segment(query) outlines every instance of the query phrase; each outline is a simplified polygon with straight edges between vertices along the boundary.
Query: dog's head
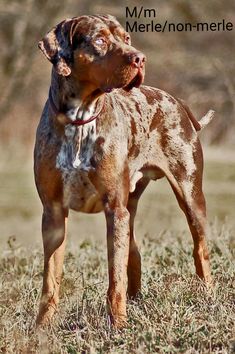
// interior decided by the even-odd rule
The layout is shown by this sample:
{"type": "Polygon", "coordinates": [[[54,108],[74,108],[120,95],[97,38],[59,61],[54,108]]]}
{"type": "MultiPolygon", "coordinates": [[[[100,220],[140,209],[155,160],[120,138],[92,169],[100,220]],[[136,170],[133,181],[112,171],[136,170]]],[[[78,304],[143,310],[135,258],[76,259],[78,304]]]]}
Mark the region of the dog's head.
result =
{"type": "Polygon", "coordinates": [[[65,76],[71,76],[75,78],[79,81],[93,86],[103,92],[108,92],[115,88],[122,88],[129,90],[134,87],[139,87],[142,82],[144,77],[145,57],[143,54],[131,46],[130,36],[113,16],[107,15],[98,15],[96,16],[83,16],[63,21],[51,30],[39,43],[39,47],[48,59],[50,60],[58,74],[65,76]]]}

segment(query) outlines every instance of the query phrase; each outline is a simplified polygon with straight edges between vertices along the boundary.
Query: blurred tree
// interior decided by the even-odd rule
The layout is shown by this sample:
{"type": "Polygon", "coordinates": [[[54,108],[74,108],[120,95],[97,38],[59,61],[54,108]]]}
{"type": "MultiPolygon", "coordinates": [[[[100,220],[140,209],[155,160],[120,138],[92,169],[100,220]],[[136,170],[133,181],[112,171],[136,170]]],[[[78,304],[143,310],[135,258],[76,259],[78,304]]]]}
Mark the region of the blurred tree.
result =
{"type": "MultiPolygon", "coordinates": [[[[19,137],[25,129],[21,122],[27,121],[28,127],[30,115],[32,124],[30,129],[34,130],[44,102],[49,78],[45,73],[45,62],[37,57],[37,42],[51,27],[65,18],[84,14],[103,13],[110,13],[117,17],[124,26],[126,21],[125,14],[125,7],[143,6],[156,9],[157,15],[155,19],[141,18],[137,20],[145,23],[151,20],[158,23],[171,22],[172,23],[218,22],[223,19],[232,22],[235,27],[235,0],[227,0],[226,4],[218,0],[207,2],[203,0],[192,1],[186,0],[173,0],[166,2],[153,0],[149,0],[144,3],[138,0],[111,0],[71,0],[62,1],[54,0],[0,0],[0,41],[1,45],[0,58],[0,121],[14,114],[14,131],[18,127],[19,137]],[[29,99],[37,88],[37,93],[33,100],[29,99]]],[[[235,143],[233,131],[231,127],[235,126],[235,74],[234,53],[235,39],[234,30],[230,32],[223,31],[148,33],[132,33],[133,44],[147,55],[146,83],[166,90],[176,96],[186,99],[196,116],[200,116],[209,108],[216,109],[217,117],[205,132],[207,141],[215,143],[229,139],[235,143]]],[[[1,124],[0,139],[5,138],[9,134],[9,141],[13,132],[10,128],[7,119],[1,124]]]]}
{"type": "Polygon", "coordinates": [[[36,52],[34,49],[37,37],[41,33],[48,31],[48,25],[65,7],[64,3],[56,0],[21,0],[20,2],[16,0],[6,1],[8,0],[2,0],[0,4],[0,28],[1,54],[0,58],[1,72],[1,76],[0,89],[2,93],[0,100],[0,110],[1,112],[0,119],[4,118],[11,107],[9,102],[13,102],[18,98],[30,76],[30,65],[36,52]]]}

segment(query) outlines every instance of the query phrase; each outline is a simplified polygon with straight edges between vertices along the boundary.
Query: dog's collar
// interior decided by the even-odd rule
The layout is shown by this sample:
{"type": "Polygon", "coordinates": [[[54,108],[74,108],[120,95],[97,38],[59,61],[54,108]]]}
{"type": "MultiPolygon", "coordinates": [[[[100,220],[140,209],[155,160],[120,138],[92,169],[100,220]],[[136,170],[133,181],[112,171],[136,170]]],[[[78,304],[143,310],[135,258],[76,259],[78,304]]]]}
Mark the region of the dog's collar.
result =
{"type": "MultiPolygon", "coordinates": [[[[101,112],[103,108],[104,103],[104,99],[103,101],[100,108],[96,114],[92,116],[88,119],[86,120],[82,120],[80,119],[75,121],[71,121],[69,124],[77,126],[85,125],[85,124],[89,123],[97,118],[101,112]]],[[[58,109],[54,102],[52,95],[51,87],[50,86],[49,93],[49,103],[53,112],[55,116],[57,116],[62,113],[58,110],[58,109]]]]}

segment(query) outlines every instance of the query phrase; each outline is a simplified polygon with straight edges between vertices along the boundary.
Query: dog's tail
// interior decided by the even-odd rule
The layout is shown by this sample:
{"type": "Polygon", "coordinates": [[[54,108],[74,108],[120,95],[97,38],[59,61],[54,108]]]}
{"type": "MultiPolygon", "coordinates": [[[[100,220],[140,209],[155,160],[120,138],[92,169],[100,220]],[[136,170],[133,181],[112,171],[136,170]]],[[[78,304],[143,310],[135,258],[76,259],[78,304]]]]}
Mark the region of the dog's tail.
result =
{"type": "Polygon", "coordinates": [[[193,114],[186,103],[181,99],[178,99],[181,104],[185,110],[194,127],[196,131],[200,131],[209,124],[212,119],[213,119],[215,112],[216,111],[210,110],[198,121],[193,114]]]}

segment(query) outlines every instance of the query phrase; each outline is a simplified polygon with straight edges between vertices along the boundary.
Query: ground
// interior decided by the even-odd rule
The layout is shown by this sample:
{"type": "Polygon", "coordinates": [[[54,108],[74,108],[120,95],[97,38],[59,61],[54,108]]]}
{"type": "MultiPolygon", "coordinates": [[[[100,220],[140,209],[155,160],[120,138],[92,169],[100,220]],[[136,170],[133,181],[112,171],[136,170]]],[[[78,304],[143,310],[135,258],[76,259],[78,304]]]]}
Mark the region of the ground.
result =
{"type": "Polygon", "coordinates": [[[136,222],[136,231],[142,255],[143,275],[142,293],[137,300],[128,302],[129,323],[123,331],[114,331],[108,322],[105,303],[105,294],[107,287],[107,264],[106,260],[104,216],[100,214],[93,216],[71,213],[68,243],[64,268],[64,279],[61,291],[61,302],[59,310],[51,327],[39,333],[34,332],[34,323],[37,312],[42,280],[43,263],[40,230],[40,220],[41,206],[34,187],[31,160],[24,160],[17,154],[1,155],[0,173],[0,216],[1,220],[0,297],[0,352],[7,353],[151,353],[159,352],[208,353],[226,353],[235,351],[234,319],[235,315],[234,301],[235,293],[234,257],[235,241],[234,235],[235,185],[235,157],[233,151],[217,148],[205,149],[205,180],[204,187],[208,208],[209,230],[208,239],[211,252],[211,263],[214,280],[214,288],[208,291],[194,274],[194,268],[192,256],[192,242],[184,216],[178,207],[175,198],[166,181],[152,183],[141,200],[136,222]]]}

